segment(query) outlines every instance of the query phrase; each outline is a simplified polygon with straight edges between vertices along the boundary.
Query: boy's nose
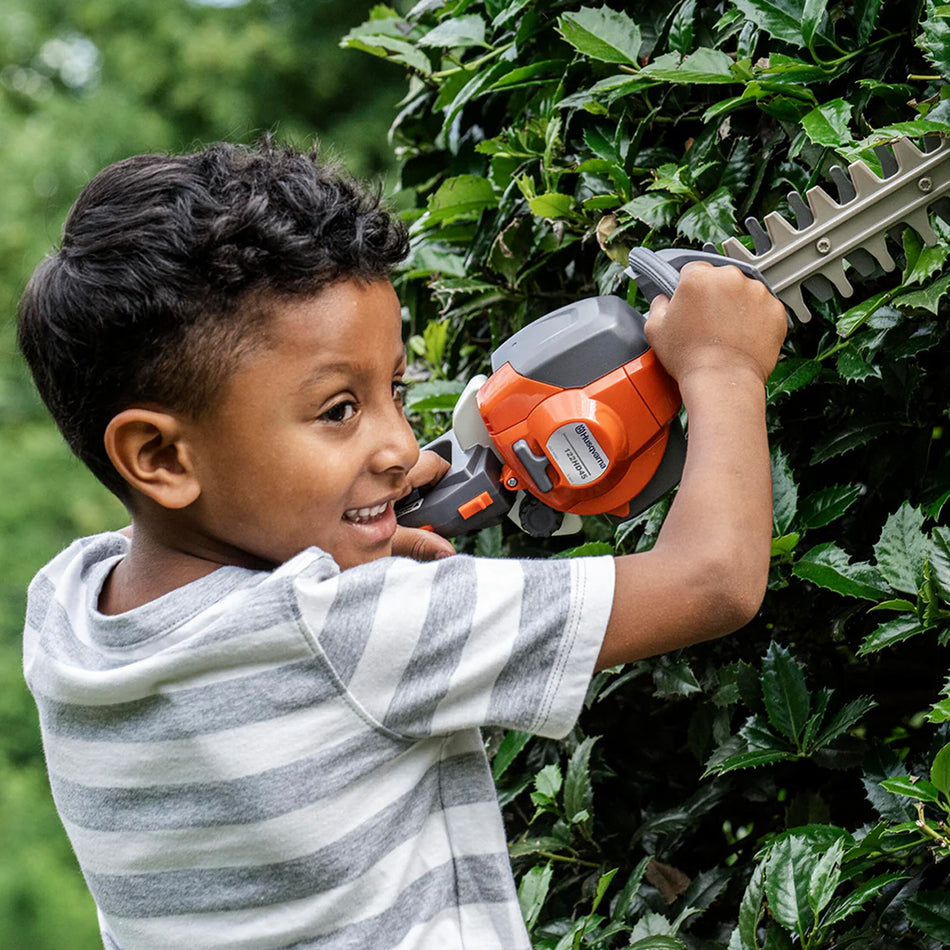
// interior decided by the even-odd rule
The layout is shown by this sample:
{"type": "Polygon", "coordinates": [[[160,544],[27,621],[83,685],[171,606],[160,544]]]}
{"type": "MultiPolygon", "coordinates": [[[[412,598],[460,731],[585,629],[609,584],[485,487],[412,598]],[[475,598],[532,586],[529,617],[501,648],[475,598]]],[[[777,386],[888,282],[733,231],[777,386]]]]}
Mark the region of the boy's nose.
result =
{"type": "Polygon", "coordinates": [[[381,422],[377,435],[377,445],[373,457],[374,468],[379,472],[397,469],[407,472],[414,466],[419,456],[419,447],[414,434],[402,410],[394,405],[395,413],[381,422]]]}

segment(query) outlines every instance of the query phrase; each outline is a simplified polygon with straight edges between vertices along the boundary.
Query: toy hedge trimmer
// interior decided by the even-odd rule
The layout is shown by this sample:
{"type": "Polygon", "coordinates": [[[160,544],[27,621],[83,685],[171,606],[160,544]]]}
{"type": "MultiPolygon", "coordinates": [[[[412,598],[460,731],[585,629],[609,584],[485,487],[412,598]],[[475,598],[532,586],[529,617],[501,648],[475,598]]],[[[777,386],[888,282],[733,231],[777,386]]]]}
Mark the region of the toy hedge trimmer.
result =
{"type": "MultiPolygon", "coordinates": [[[[680,481],[685,455],[685,436],[678,420],[681,401],[677,386],[650,350],[643,332],[645,317],[617,296],[587,298],[544,315],[509,338],[492,355],[492,375],[473,377],[455,405],[452,429],[426,447],[450,461],[450,471],[430,490],[411,494],[396,507],[402,525],[428,528],[449,537],[497,524],[509,515],[526,533],[540,537],[579,531],[581,515],[606,514],[619,521],[640,514],[680,481]]],[[[732,237],[724,242],[722,255],[711,244],[703,251],[672,248],[655,252],[639,247],[630,252],[628,273],[649,301],[659,293],[673,295],[680,268],[692,260],[734,265],[765,284],[803,322],[811,319],[802,288],[822,300],[852,294],[845,263],[864,277],[896,267],[886,245],[885,235],[907,224],[930,246],[937,242],[927,212],[950,204],[950,139],[929,140],[924,152],[905,137],[877,150],[883,178],[862,161],[830,169],[838,200],[819,187],[787,196],[797,224],[774,212],[763,220],[747,219],[754,252],[732,237]]]]}

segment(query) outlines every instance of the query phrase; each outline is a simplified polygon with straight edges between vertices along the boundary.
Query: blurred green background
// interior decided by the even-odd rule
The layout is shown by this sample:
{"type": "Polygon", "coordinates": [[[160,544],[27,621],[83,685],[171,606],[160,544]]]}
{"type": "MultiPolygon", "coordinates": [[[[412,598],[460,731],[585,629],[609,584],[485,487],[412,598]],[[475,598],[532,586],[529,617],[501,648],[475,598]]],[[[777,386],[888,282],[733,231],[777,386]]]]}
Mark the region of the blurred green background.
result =
{"type": "Polygon", "coordinates": [[[0,946],[6,950],[79,949],[101,947],[93,908],[49,797],[35,711],[22,679],[20,641],[26,587],[34,572],[73,537],[124,524],[124,510],[71,456],[48,420],[16,353],[14,323],[16,301],[35,264],[58,242],[65,213],[84,183],[104,165],[136,152],[185,152],[212,140],[252,141],[270,129],[282,139],[307,146],[317,137],[326,153],[339,157],[357,175],[385,180],[392,160],[386,132],[405,84],[400,71],[361,53],[339,49],[339,38],[366,18],[371,5],[342,0],[158,0],[0,0],[0,411],[0,946]]]}

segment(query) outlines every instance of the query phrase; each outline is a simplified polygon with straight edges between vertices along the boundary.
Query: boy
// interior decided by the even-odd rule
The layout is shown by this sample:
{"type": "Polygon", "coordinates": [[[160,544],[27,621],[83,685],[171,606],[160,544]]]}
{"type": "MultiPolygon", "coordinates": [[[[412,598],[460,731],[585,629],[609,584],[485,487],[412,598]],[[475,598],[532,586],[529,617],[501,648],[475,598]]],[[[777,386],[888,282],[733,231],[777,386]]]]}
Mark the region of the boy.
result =
{"type": "Polygon", "coordinates": [[[405,232],[369,196],[310,158],[265,144],[253,150],[221,145],[184,157],[140,156],[106,168],[86,187],[69,216],[60,250],[39,266],[21,300],[18,335],[40,391],[74,451],[129,508],[132,531],[79,540],[50,563],[31,584],[25,638],[25,671],[39,708],[53,795],[99,910],[106,948],[528,948],[478,726],[496,724],[559,737],[571,730],[593,670],[731,632],[754,616],[765,590],[771,533],[771,494],[763,390],[785,333],[785,309],[760,285],[731,268],[687,267],[673,301],[657,300],[646,327],[655,351],[679,383],[691,424],[683,481],[654,549],[632,557],[515,562],[456,557],[444,539],[397,530],[392,502],[438,474],[437,462],[420,456],[399,401],[405,363],[399,306],[387,275],[406,251],[405,232]]]}

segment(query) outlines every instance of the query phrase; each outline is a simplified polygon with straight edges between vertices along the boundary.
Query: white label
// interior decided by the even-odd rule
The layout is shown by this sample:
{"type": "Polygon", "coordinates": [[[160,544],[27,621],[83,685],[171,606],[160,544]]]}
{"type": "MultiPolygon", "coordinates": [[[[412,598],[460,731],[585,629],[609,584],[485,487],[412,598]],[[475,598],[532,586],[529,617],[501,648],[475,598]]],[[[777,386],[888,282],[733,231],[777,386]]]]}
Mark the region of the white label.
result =
{"type": "Polygon", "coordinates": [[[546,452],[571,485],[584,485],[595,481],[605,473],[610,463],[610,460],[587,426],[580,422],[574,422],[560,427],[550,436],[546,444],[546,452]]]}

